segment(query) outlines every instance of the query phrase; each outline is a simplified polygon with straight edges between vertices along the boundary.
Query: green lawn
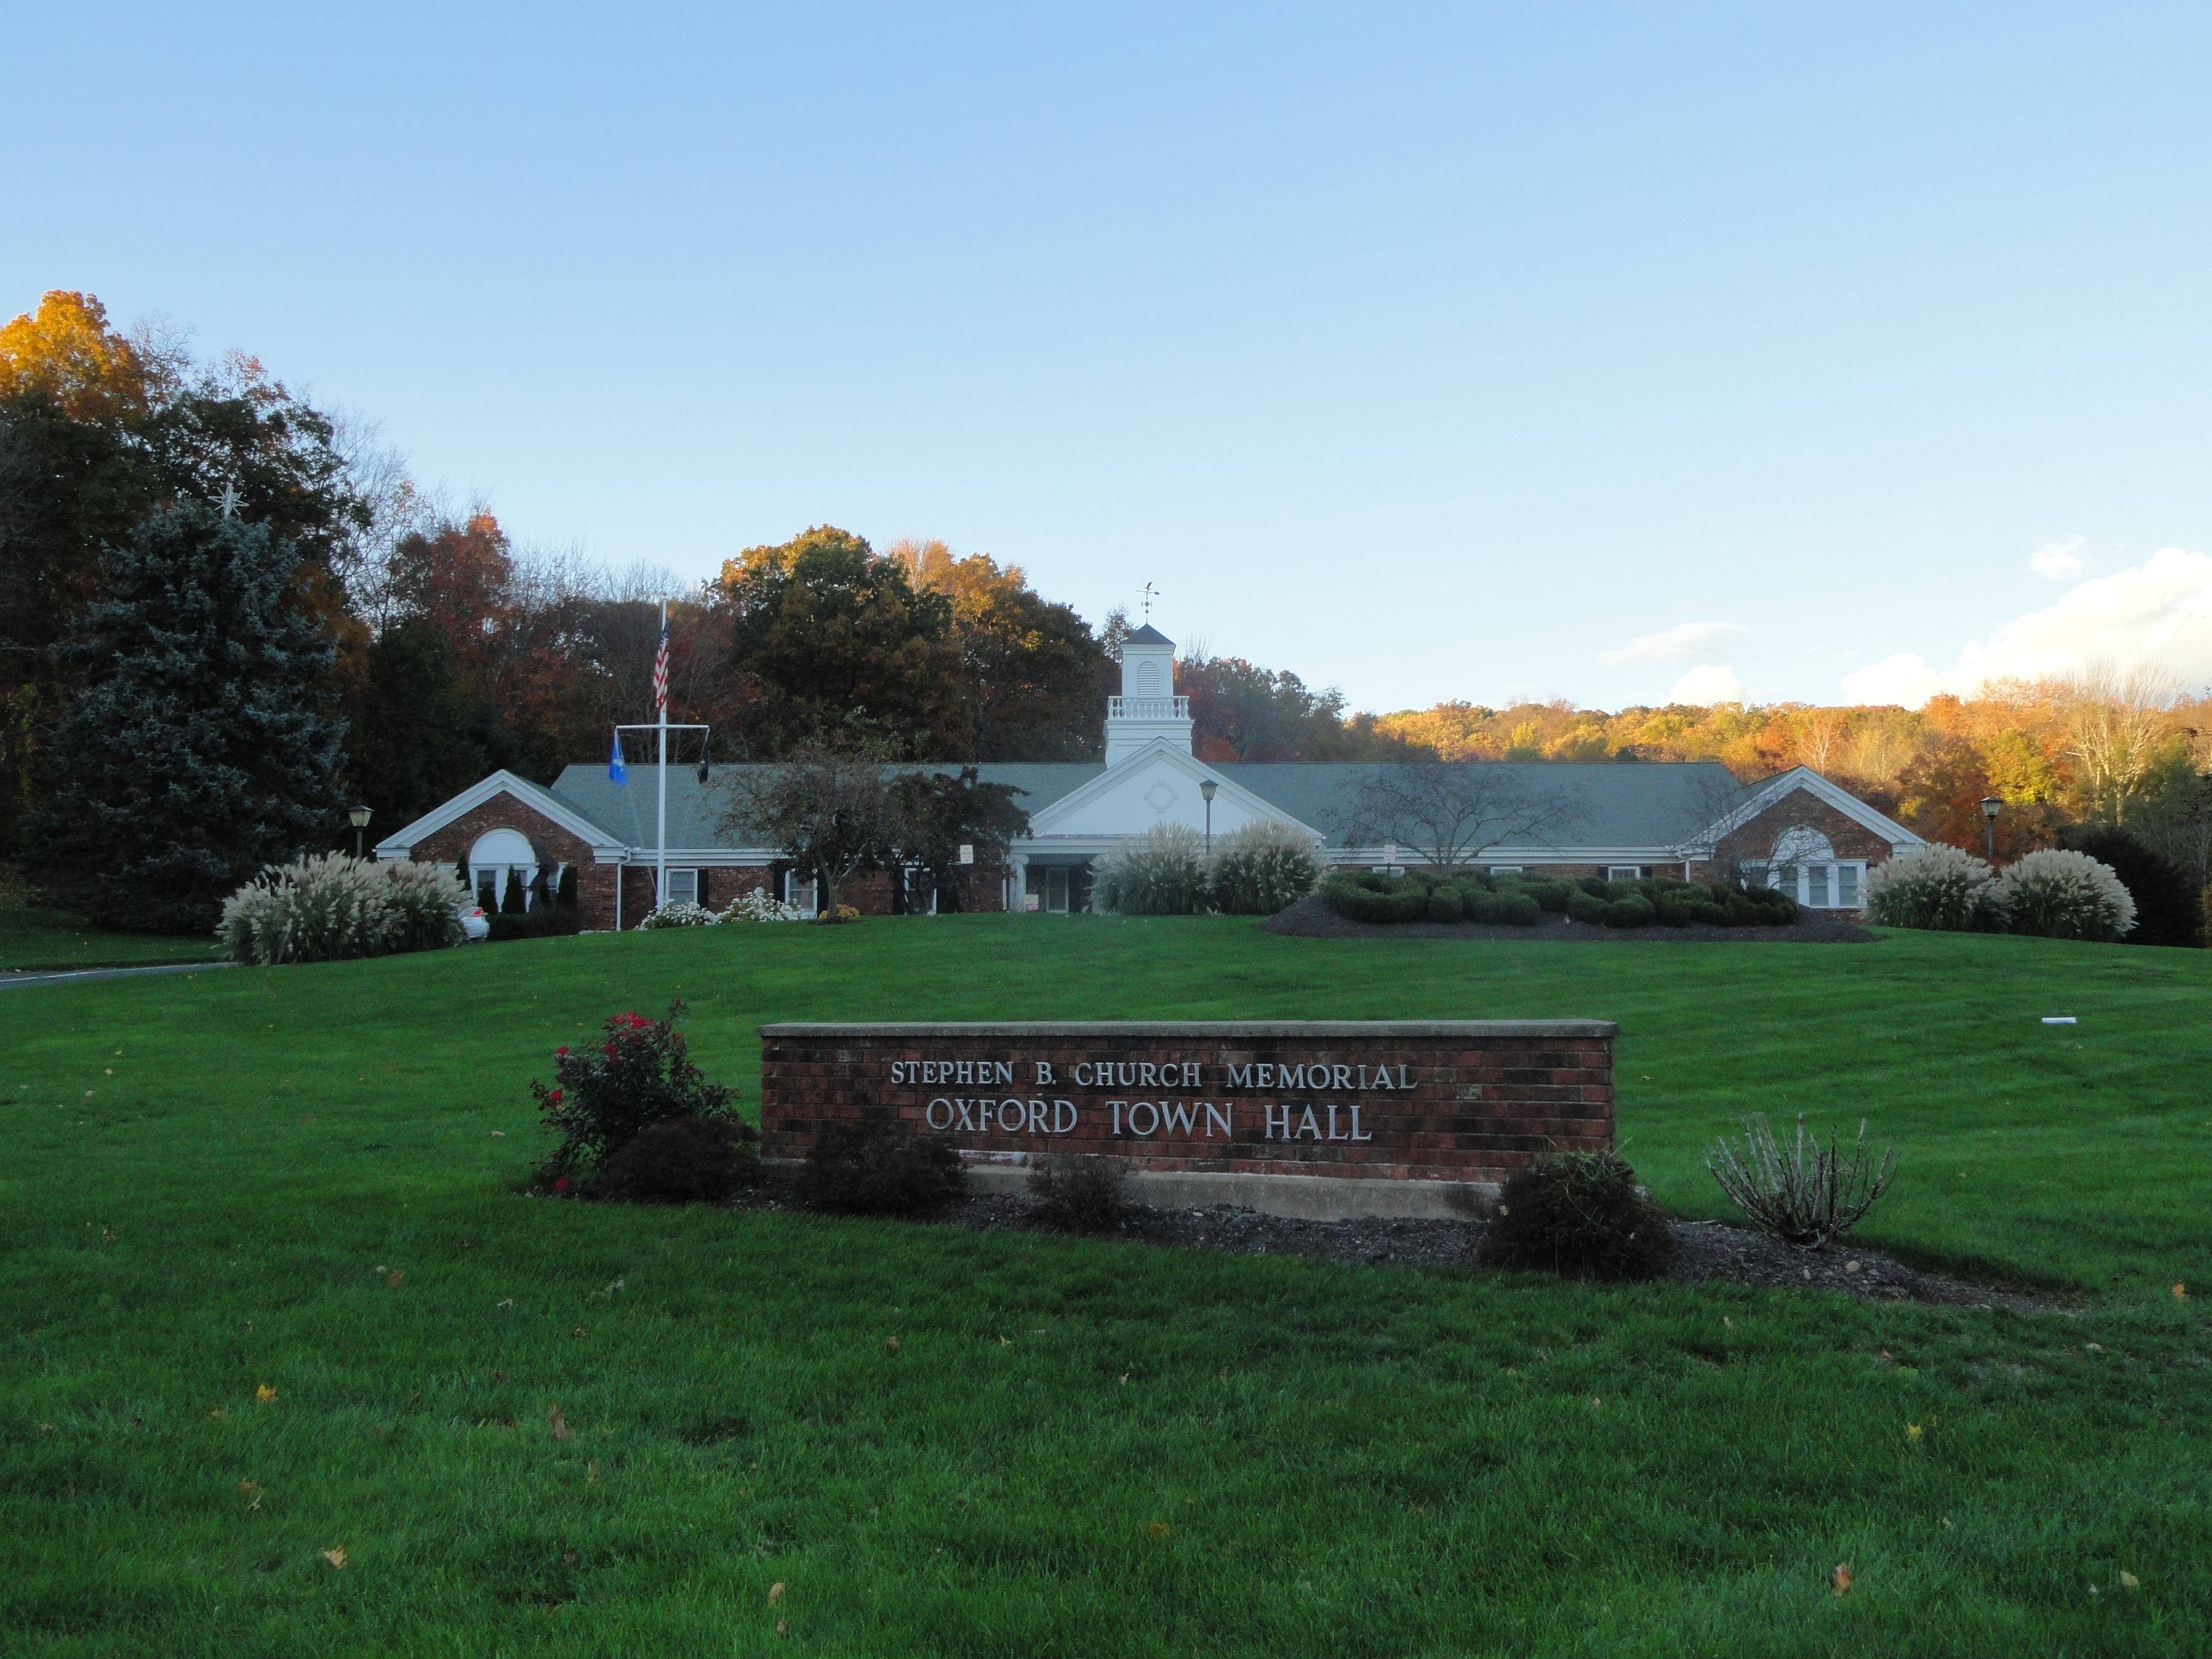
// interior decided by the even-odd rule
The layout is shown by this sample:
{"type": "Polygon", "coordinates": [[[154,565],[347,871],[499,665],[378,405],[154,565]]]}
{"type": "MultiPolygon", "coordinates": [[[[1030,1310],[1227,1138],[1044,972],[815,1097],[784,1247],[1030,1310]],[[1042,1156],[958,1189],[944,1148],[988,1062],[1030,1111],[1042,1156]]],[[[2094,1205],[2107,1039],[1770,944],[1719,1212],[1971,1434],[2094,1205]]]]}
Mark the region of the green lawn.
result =
{"type": "Polygon", "coordinates": [[[222,954],[216,939],[109,932],[91,928],[82,919],[61,911],[0,905],[0,971],[125,966],[212,960],[222,954]]]}
{"type": "Polygon", "coordinates": [[[0,995],[0,1086],[15,1127],[0,1198],[0,1649],[37,1654],[663,1653],[2180,1653],[2212,1647],[2212,1347],[2200,1309],[2212,1291],[2212,956],[1910,934],[1868,947],[1284,940],[1242,923],[1014,916],[538,941],[375,963],[27,988],[0,995]],[[791,1018],[1592,1016],[1620,1020],[1620,1124],[1628,1154],[1677,1213],[1724,1215],[1697,1156],[1744,1110],[1872,1121],[1903,1170],[1868,1240],[1924,1261],[2075,1291],[2079,1311],[2020,1316],[1717,1287],[1618,1289],[805,1218],[550,1203],[514,1190],[541,1146],[525,1087],[555,1042],[680,992],[702,1061],[753,1094],[759,1022],[791,1018]]]}

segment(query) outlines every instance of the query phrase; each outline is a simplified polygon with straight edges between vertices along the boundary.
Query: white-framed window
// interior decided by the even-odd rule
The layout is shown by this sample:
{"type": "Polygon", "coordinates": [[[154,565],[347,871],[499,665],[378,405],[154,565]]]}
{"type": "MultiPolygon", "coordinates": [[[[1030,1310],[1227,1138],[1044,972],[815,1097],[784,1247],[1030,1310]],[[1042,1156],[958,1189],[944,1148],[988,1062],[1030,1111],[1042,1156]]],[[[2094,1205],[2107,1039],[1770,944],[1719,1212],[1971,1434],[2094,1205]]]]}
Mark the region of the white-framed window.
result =
{"type": "Polygon", "coordinates": [[[1071,871],[1064,866],[1053,866],[1044,869],[1044,908],[1048,913],[1067,914],[1071,908],[1071,871]]]}
{"type": "Polygon", "coordinates": [[[666,872],[666,890],[661,901],[665,904],[695,904],[698,902],[699,872],[696,868],[670,868],[666,872]]]}
{"type": "Polygon", "coordinates": [[[1866,865],[1863,860],[1810,860],[1771,866],[1765,872],[1766,884],[1791,894],[1802,907],[1813,909],[1857,910],[1863,907],[1866,865]]]}
{"type": "Polygon", "coordinates": [[[1641,866],[1607,866],[1605,878],[1609,881],[1627,882],[1641,879],[1641,866]]]}
{"type": "Polygon", "coordinates": [[[902,901],[906,913],[915,915],[936,915],[938,896],[933,874],[926,867],[920,866],[908,866],[902,870],[902,901]]]}
{"type": "Polygon", "coordinates": [[[1523,873],[1523,866],[1489,866],[1488,872],[1492,878],[1502,876],[1518,876],[1523,873]]]}
{"type": "Polygon", "coordinates": [[[811,878],[802,878],[796,870],[786,870],[780,874],[781,898],[785,902],[797,906],[805,914],[810,916],[818,914],[816,883],[811,878]]]}

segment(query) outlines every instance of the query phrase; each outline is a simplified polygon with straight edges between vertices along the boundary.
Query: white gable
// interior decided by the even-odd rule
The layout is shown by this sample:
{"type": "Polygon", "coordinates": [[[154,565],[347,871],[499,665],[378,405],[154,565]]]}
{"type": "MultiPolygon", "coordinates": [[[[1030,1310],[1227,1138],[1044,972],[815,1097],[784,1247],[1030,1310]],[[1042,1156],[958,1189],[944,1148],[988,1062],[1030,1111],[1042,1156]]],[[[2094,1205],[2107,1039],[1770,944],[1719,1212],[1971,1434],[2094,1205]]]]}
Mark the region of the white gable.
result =
{"type": "Polygon", "coordinates": [[[1160,823],[1181,824],[1202,832],[1207,827],[1207,811],[1200,784],[1211,780],[1218,787],[1210,819],[1217,836],[1255,822],[1269,820],[1315,832],[1167,741],[1156,741],[1137,754],[1109,768],[1104,774],[1037,812],[1032,821],[1030,842],[1103,843],[1146,832],[1160,823]]]}

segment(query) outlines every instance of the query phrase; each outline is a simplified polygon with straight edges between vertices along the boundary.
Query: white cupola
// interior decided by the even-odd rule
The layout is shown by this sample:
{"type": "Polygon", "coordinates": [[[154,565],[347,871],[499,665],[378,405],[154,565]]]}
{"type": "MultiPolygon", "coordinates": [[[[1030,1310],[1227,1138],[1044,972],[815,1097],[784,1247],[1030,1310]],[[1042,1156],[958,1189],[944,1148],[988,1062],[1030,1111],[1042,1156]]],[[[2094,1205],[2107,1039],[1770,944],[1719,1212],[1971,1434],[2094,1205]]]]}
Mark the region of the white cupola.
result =
{"type": "Polygon", "coordinates": [[[1174,643],[1147,623],[1121,642],[1121,695],[1110,699],[1105,733],[1105,763],[1110,767],[1158,739],[1165,738],[1187,754],[1192,751],[1192,727],[1188,698],[1174,695],[1174,643]]]}

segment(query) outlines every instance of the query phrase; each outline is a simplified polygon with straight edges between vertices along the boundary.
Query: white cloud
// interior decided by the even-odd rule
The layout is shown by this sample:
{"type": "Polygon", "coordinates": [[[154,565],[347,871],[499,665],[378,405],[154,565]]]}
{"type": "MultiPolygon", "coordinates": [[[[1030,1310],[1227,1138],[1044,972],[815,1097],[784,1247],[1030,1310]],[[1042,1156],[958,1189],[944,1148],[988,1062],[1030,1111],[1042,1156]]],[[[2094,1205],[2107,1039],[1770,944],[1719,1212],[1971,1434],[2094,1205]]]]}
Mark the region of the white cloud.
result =
{"type": "Polygon", "coordinates": [[[2029,559],[2030,568],[2036,574],[2051,580],[2065,580],[2078,577],[2086,568],[2077,553],[2086,538],[2078,536],[2048,544],[2036,550],[2029,559]]]}
{"type": "Polygon", "coordinates": [[[2100,666],[2146,670],[2192,685],[2212,682],[2212,556],[2168,547],[2139,565],[2075,584],[2049,606],[2015,618],[1997,629],[1988,643],[1968,641],[1952,666],[1938,671],[1917,654],[1896,653],[1844,678],[1843,694],[1851,702],[1897,702],[1916,707],[1937,691],[1970,695],[1990,678],[2049,677],[2100,666]]]}
{"type": "Polygon", "coordinates": [[[1716,623],[1691,623],[1632,640],[1623,646],[1601,653],[1601,661],[1607,665],[1684,662],[1731,656],[1752,630],[1741,625],[1716,623]]]}
{"type": "Polygon", "coordinates": [[[1719,703],[1743,702],[1746,699],[1744,689],[1734,671],[1721,665],[1702,665],[1690,670],[1682,676],[1668,695],[1668,702],[1709,706],[1719,703]]]}

